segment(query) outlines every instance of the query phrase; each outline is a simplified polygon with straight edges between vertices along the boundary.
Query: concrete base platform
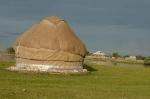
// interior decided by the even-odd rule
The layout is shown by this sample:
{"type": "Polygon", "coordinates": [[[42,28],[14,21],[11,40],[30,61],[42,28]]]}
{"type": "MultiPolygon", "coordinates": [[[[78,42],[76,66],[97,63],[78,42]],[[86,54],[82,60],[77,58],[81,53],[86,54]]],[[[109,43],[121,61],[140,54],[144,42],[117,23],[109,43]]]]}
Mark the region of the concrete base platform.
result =
{"type": "Polygon", "coordinates": [[[13,71],[26,72],[36,72],[51,73],[58,73],[71,74],[75,74],[78,73],[76,74],[80,73],[78,74],[82,73],[86,73],[89,72],[85,69],[84,69],[80,66],[60,66],[50,65],[46,65],[32,64],[16,64],[16,66],[13,66],[6,69],[13,71]]]}

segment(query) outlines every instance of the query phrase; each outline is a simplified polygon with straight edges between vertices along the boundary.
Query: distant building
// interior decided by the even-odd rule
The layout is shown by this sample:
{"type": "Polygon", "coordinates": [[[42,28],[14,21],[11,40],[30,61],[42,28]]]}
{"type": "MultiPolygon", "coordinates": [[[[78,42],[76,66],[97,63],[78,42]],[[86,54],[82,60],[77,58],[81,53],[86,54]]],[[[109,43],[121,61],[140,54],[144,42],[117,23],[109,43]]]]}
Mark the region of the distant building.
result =
{"type": "Polygon", "coordinates": [[[104,59],[108,58],[108,55],[105,53],[101,51],[98,51],[94,53],[91,55],[96,56],[104,59]]]}
{"type": "Polygon", "coordinates": [[[130,57],[126,57],[125,60],[136,60],[136,56],[128,56],[130,57]]]}

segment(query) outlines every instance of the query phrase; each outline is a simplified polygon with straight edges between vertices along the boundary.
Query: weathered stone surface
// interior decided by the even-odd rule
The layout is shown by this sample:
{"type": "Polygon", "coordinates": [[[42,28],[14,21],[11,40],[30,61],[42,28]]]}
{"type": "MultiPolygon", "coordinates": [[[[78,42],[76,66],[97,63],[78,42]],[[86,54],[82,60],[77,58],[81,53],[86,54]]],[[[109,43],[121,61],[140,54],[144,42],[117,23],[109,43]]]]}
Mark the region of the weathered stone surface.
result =
{"type": "Polygon", "coordinates": [[[82,64],[83,66],[83,62],[86,52],[86,48],[82,41],[78,38],[69,26],[67,22],[62,19],[58,17],[47,17],[43,19],[39,22],[40,23],[34,25],[27,31],[16,40],[15,48],[16,60],[16,67],[12,67],[8,68],[11,70],[18,71],[26,71],[43,72],[56,73],[54,72],[61,73],[79,73],[87,71],[83,69],[82,64]]]}

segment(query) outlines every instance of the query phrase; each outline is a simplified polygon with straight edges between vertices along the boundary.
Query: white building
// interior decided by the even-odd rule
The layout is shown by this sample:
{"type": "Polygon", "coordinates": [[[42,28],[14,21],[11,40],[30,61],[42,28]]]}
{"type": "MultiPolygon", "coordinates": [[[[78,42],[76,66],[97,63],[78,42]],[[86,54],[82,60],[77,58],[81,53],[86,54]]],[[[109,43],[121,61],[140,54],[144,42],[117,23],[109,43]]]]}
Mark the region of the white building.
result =
{"type": "Polygon", "coordinates": [[[102,58],[107,58],[107,56],[104,52],[100,51],[96,51],[98,52],[93,53],[93,56],[96,56],[102,58]]]}
{"type": "Polygon", "coordinates": [[[136,60],[136,56],[130,56],[128,57],[124,58],[127,60],[136,60]]]}

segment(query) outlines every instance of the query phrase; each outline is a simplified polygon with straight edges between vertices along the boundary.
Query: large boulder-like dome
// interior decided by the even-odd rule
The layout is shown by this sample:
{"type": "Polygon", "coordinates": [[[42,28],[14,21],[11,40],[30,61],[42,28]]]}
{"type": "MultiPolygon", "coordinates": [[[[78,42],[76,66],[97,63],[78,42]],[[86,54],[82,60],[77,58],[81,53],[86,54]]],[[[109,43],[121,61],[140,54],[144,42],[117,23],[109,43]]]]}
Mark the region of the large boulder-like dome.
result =
{"type": "Polygon", "coordinates": [[[83,72],[83,68],[82,66],[84,58],[86,52],[86,48],[84,44],[82,42],[75,34],[71,29],[67,23],[67,22],[62,19],[52,16],[54,17],[47,17],[41,20],[39,23],[34,25],[27,31],[16,40],[15,50],[16,52],[16,66],[13,68],[16,70],[34,71],[53,72],[66,73],[79,72],[83,72]]]}

